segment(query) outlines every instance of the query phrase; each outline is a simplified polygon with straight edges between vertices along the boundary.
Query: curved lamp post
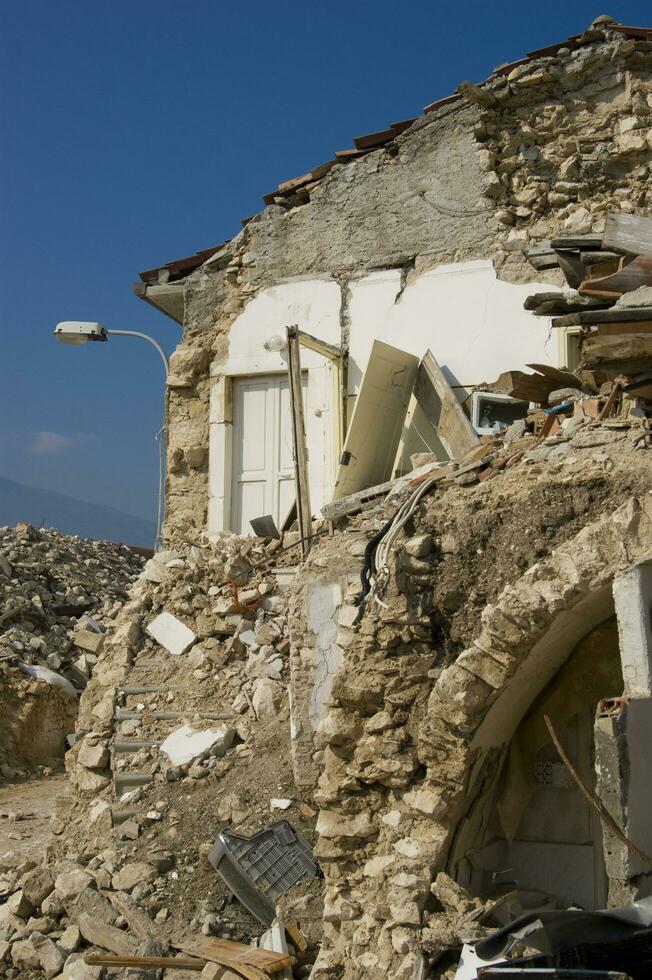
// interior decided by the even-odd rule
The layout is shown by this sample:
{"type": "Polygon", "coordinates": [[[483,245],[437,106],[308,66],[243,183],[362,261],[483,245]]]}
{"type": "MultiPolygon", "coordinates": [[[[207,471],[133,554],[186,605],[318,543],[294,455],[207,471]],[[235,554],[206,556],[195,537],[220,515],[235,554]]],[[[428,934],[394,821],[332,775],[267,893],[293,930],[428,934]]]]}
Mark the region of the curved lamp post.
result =
{"type": "Polygon", "coordinates": [[[169,373],[169,360],[164,350],[156,340],[148,335],[137,331],[126,330],[108,329],[98,323],[78,321],[65,321],[57,324],[54,331],[55,336],[63,343],[76,346],[92,341],[106,342],[110,336],[127,336],[139,338],[148,342],[156,349],[164,364],[166,379],[169,373]]]}
{"type": "MultiPolygon", "coordinates": [[[[63,343],[74,346],[79,346],[90,341],[97,342],[106,342],[110,336],[124,336],[135,337],[146,341],[156,349],[164,365],[166,381],[169,375],[169,359],[160,344],[153,338],[139,331],[108,329],[99,323],[82,321],[65,321],[57,324],[54,331],[55,336],[63,343]]],[[[163,427],[156,437],[159,444],[159,482],[156,547],[161,544],[162,525],[164,505],[163,495],[165,442],[165,421],[163,427]]]]}

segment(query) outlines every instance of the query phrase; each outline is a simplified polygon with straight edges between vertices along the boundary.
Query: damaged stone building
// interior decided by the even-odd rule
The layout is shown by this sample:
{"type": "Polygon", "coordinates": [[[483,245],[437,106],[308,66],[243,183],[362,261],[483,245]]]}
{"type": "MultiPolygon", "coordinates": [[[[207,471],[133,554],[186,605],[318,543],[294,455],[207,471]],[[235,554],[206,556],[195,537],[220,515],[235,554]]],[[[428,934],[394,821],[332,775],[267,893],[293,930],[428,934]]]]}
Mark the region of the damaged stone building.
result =
{"type": "MultiPolygon", "coordinates": [[[[298,923],[307,943],[286,975],[312,978],[455,977],[462,948],[526,913],[548,910],[617,908],[652,895],[649,752],[652,736],[652,509],[649,417],[652,403],[652,29],[623,26],[603,15],[581,34],[497,68],[488,79],[428,105],[421,116],[356,139],[354,148],[278,187],[232,241],[143,273],[135,292],[182,327],[167,386],[166,546],[149,563],[108,635],[81,702],[76,741],[68,755],[69,791],[59,802],[45,869],[4,868],[8,912],[0,920],[8,969],[35,969],[61,951],[61,933],[76,923],[80,940],[67,957],[77,963],[88,946],[125,957],[150,944],[211,959],[209,936],[249,943],[265,928],[231,897],[208,857],[217,834],[252,835],[282,817],[310,843],[320,874],[302,878],[279,899],[277,913],[298,923]],[[32,883],[35,874],[50,875],[50,892],[37,904],[32,883]],[[263,516],[274,533],[254,536],[250,522],[263,516]]],[[[629,975],[642,978],[652,962],[652,941],[629,975]]]]}

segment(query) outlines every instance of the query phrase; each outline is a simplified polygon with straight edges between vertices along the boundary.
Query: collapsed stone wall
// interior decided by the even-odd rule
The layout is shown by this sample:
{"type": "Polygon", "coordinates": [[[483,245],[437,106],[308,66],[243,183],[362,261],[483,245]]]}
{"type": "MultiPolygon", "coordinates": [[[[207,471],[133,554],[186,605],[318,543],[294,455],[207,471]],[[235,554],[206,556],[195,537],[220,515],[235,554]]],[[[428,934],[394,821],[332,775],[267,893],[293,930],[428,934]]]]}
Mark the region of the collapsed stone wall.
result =
{"type": "MultiPolygon", "coordinates": [[[[522,248],[551,237],[599,232],[607,209],[650,214],[649,172],[652,155],[652,44],[629,39],[601,24],[589,34],[583,47],[532,60],[478,87],[461,85],[462,98],[422,116],[390,144],[352,161],[335,165],[306,191],[276,199],[184,283],[185,313],[183,338],[172,359],[169,399],[169,424],[167,533],[174,541],[206,524],[208,464],[207,457],[211,374],[217,377],[228,351],[228,333],[236,317],[262,289],[301,275],[334,277],[343,287],[342,343],[347,344],[347,284],[371,271],[384,268],[403,268],[406,281],[442,263],[491,258],[501,279],[525,283],[536,276],[522,248]]],[[[547,270],[535,278],[562,285],[560,270],[547,270]]]]}
{"type": "MultiPolygon", "coordinates": [[[[439,955],[448,944],[455,945],[436,873],[445,870],[449,845],[462,815],[471,766],[479,758],[470,743],[483,717],[555,616],[606,585],[625,566],[652,554],[649,456],[633,450],[634,438],[622,429],[566,432],[545,446],[545,452],[491,479],[434,491],[419,507],[396,554],[390,582],[380,605],[366,613],[357,632],[350,628],[357,608],[352,604],[353,588],[343,598],[336,641],[343,657],[312,746],[321,771],[314,800],[320,808],[316,852],[326,876],[323,946],[312,976],[418,977],[430,951],[439,955]]],[[[313,549],[291,602],[294,656],[310,664],[315,644],[306,627],[306,605],[316,582],[323,588],[352,573],[349,554],[378,531],[394,508],[381,503],[359,516],[341,521],[333,539],[325,538],[313,549]]]]}

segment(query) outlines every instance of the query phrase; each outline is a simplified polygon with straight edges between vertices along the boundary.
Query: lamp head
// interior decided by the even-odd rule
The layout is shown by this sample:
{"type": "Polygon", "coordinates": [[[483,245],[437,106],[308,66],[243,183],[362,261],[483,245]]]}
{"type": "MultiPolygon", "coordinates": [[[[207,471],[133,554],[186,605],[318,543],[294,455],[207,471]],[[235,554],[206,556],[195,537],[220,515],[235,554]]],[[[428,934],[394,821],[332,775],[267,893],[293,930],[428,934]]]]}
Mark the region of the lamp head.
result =
{"type": "Polygon", "coordinates": [[[106,329],[99,323],[79,321],[65,321],[57,324],[54,331],[55,336],[63,343],[70,345],[80,345],[90,341],[105,341],[108,339],[106,329]]]}
{"type": "Polygon", "coordinates": [[[280,335],[276,334],[271,336],[263,345],[266,350],[272,352],[280,352],[286,349],[287,345],[286,339],[280,335]]]}

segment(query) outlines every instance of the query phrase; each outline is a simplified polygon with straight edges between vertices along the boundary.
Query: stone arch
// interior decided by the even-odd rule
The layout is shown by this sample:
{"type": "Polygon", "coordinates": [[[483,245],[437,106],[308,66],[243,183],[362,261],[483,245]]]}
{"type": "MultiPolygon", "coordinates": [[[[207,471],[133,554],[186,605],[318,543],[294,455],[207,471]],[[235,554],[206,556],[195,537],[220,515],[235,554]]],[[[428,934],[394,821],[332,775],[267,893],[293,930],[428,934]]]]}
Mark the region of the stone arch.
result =
{"type": "MultiPolygon", "coordinates": [[[[443,867],[454,851],[455,839],[491,753],[508,743],[531,704],[561,668],[581,639],[614,614],[613,582],[621,573],[652,556],[652,499],[650,493],[641,498],[632,498],[607,517],[588,526],[505,589],[496,602],[484,609],[479,637],[441,675],[431,695],[425,729],[428,744],[445,734],[449,751],[428,769],[432,782],[438,782],[448,810],[441,820],[448,830],[448,840],[438,866],[443,867]]],[[[630,690],[625,670],[626,694],[641,695],[630,690]]]]}

